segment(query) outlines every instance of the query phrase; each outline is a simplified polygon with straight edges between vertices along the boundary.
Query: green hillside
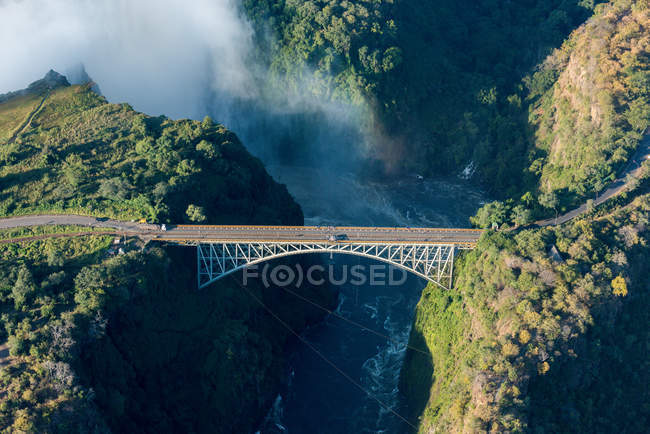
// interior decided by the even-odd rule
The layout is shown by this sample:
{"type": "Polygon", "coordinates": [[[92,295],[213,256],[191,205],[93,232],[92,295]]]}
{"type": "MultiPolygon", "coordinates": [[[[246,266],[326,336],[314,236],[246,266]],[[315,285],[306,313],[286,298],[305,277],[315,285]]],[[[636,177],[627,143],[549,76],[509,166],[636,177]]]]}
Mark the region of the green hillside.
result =
{"type": "Polygon", "coordinates": [[[580,219],[555,228],[485,234],[476,249],[460,258],[454,292],[427,287],[418,306],[410,344],[417,347],[428,346],[431,357],[409,352],[402,376],[402,388],[409,396],[416,417],[422,413],[420,431],[425,432],[504,431],[567,432],[605,432],[624,427],[624,432],[641,432],[649,420],[647,384],[650,380],[646,352],[650,336],[647,328],[649,295],[646,273],[650,249],[648,245],[650,214],[650,170],[638,188],[580,219]],[[555,247],[560,256],[555,259],[550,250],[555,247]]]}
{"type": "Polygon", "coordinates": [[[547,155],[534,162],[531,169],[541,175],[539,189],[545,192],[556,191],[561,195],[580,197],[599,192],[607,182],[614,180],[618,172],[635,152],[640,139],[650,124],[650,33],[648,29],[650,10],[644,2],[622,1],[599,9],[599,13],[573,33],[563,46],[548,57],[530,82],[531,96],[535,101],[531,110],[531,120],[536,128],[536,146],[547,155]]]}
{"type": "Polygon", "coordinates": [[[7,215],[52,212],[69,212],[127,219],[145,218],[150,221],[172,221],[176,223],[209,219],[213,224],[242,221],[276,223],[283,221],[301,225],[302,217],[299,207],[289,198],[285,188],[273,183],[260,162],[248,153],[234,134],[207,118],[202,122],[187,120],[173,121],[163,117],[154,118],[136,112],[125,104],[108,104],[105,99],[91,91],[89,86],[60,87],[48,94],[30,95],[0,104],[0,119],[8,119],[0,127],[0,136],[8,136],[42,97],[46,98],[40,112],[14,141],[2,145],[0,156],[0,214],[7,215]],[[190,205],[200,210],[200,214],[190,216],[187,212],[190,205]]]}
{"type": "MultiPolygon", "coordinates": [[[[428,286],[418,306],[410,344],[429,347],[430,356],[409,352],[400,383],[403,391],[407,394],[413,418],[421,417],[419,432],[644,432],[650,420],[649,369],[647,357],[649,288],[647,282],[650,211],[650,165],[646,162],[637,180],[629,183],[627,190],[570,222],[552,227],[487,232],[476,249],[460,258],[453,294],[428,286]]],[[[539,71],[525,80],[536,146],[531,171],[540,176],[538,205],[531,194],[485,205],[472,221],[478,225],[511,223],[510,229],[530,222],[532,216],[551,209],[564,210],[606,186],[636,150],[650,116],[648,93],[648,2],[621,1],[599,6],[596,15],[569,36],[566,42],[540,65],[539,71]]]]}
{"type": "MultiPolygon", "coordinates": [[[[283,381],[283,349],[290,336],[233,279],[217,283],[203,291],[196,291],[196,253],[192,248],[143,245],[139,240],[118,241],[99,232],[93,236],[0,243],[0,432],[194,432],[198,431],[232,433],[252,430],[263,416],[283,381]]],[[[150,221],[302,224],[302,212],[284,188],[273,181],[258,160],[249,155],[235,135],[207,118],[202,122],[153,118],[133,111],[128,105],[109,104],[86,86],[60,84],[38,87],[0,103],[0,137],[13,137],[0,143],[0,216],[33,213],[80,213],[126,219],[145,218],[150,221]]],[[[251,285],[248,289],[273,308],[297,331],[323,315],[280,292],[251,285]]],[[[72,233],[89,228],[47,227],[1,231],[0,240],[53,233],[72,233]]],[[[325,306],[333,303],[333,294],[322,288],[306,288],[302,291],[325,306]]]]}
{"type": "Polygon", "coordinates": [[[555,47],[560,46],[566,36],[592,13],[593,1],[539,1],[497,2],[489,0],[466,2],[449,1],[425,2],[411,0],[353,1],[324,0],[304,1],[244,1],[244,9],[255,25],[260,57],[268,63],[271,89],[288,87],[299,95],[310,94],[322,99],[347,102],[359,107],[366,115],[365,127],[371,141],[372,157],[380,159],[389,171],[415,170],[426,175],[457,173],[472,161],[477,168],[476,179],[485,183],[493,194],[502,195],[519,190],[524,182],[531,185],[536,181],[522,170],[530,165],[528,153],[533,144],[531,130],[527,124],[526,90],[521,81],[555,47]]]}
{"type": "MultiPolygon", "coordinates": [[[[488,229],[474,250],[461,253],[455,265],[453,291],[426,286],[415,313],[409,346],[428,349],[429,354],[407,352],[399,383],[420,433],[513,432],[645,432],[650,424],[650,368],[649,364],[650,162],[618,194],[596,208],[593,200],[630,162],[650,124],[650,3],[646,0],[417,1],[413,0],[245,0],[239,5],[254,29],[255,76],[262,91],[260,106],[306,100],[340,104],[362,115],[360,128],[370,143],[369,168],[379,160],[386,174],[458,175],[465,167],[476,169],[472,179],[495,199],[477,212],[470,223],[488,229]],[[582,203],[587,211],[562,225],[534,226],[533,221],[560,215],[582,203]]],[[[285,350],[292,338],[233,278],[196,291],[195,250],[118,239],[99,232],[82,237],[41,239],[45,233],[73,233],[83,228],[51,227],[0,231],[0,432],[253,432],[284,383],[285,350]],[[9,241],[13,237],[34,237],[23,244],[9,241]]],[[[207,118],[201,122],[147,116],[124,104],[110,104],[87,86],[70,86],[66,79],[52,72],[25,90],[0,96],[0,217],[39,213],[72,213],[162,223],[303,224],[303,214],[284,186],[273,181],[259,160],[251,156],[233,132],[207,118]]],[[[322,319],[322,313],[277,289],[264,289],[253,284],[249,289],[296,331],[322,319]]],[[[278,141],[286,152],[336,124],[311,133],[298,115],[288,122],[296,136],[278,141]]],[[[307,298],[330,307],[336,297],[326,288],[302,287],[307,298]]],[[[261,137],[276,119],[256,131],[261,137]]]]}
{"type": "Polygon", "coordinates": [[[287,87],[297,95],[344,102],[360,108],[365,114],[365,130],[370,138],[371,158],[380,159],[389,171],[415,170],[428,175],[458,173],[473,161],[476,180],[497,197],[517,199],[527,191],[536,196],[555,191],[564,206],[588,195],[612,180],[633,151],[648,123],[648,5],[642,1],[617,1],[595,5],[588,1],[534,1],[497,3],[491,1],[426,3],[403,0],[399,1],[314,1],[244,2],[244,8],[257,27],[258,57],[266,60],[269,70],[264,87],[271,94],[287,87]]]}

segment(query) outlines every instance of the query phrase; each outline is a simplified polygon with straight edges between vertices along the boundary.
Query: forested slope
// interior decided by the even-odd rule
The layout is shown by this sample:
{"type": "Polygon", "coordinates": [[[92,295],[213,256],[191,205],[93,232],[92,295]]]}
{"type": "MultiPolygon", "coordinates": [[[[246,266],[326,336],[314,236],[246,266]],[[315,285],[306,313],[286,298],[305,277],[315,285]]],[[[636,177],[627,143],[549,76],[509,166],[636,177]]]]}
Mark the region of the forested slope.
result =
{"type": "Polygon", "coordinates": [[[632,152],[648,123],[648,5],[642,1],[621,0],[605,3],[580,1],[468,2],[362,1],[244,2],[243,7],[255,26],[259,58],[266,59],[265,89],[270,93],[288,90],[299,99],[309,95],[325,101],[341,101],[361,108],[370,152],[367,157],[380,159],[388,171],[416,170],[425,174],[458,173],[469,164],[477,179],[496,196],[518,198],[528,191],[536,197],[555,191],[564,205],[591,194],[612,179],[632,152]]]}
{"type": "MultiPolygon", "coordinates": [[[[0,432],[233,432],[252,431],[268,409],[284,379],[283,357],[289,334],[233,280],[222,281],[201,292],[196,290],[196,252],[191,248],[144,245],[136,240],[117,241],[98,232],[94,237],[43,240],[24,243],[0,243],[0,347],[7,342],[10,356],[0,358],[0,432]]],[[[181,222],[302,224],[302,212],[283,186],[274,183],[258,160],[249,155],[233,133],[207,119],[202,122],[147,117],[124,105],[109,104],[88,87],[59,84],[12,97],[0,105],[0,131],[12,129],[46,97],[43,107],[13,142],[0,142],[0,215],[40,212],[77,212],[100,216],[181,222]]],[[[271,288],[263,290],[252,282],[247,287],[298,331],[322,315],[271,288]]],[[[60,227],[3,231],[1,239],[52,232],[74,232],[87,229],[60,227]]],[[[303,288],[309,297],[325,305],[332,304],[334,295],[323,288],[303,288]]]]}
{"type": "MultiPolygon", "coordinates": [[[[136,112],[126,104],[108,104],[105,99],[92,91],[90,85],[58,87],[50,93],[39,92],[37,99],[29,94],[15,102],[11,100],[0,105],[0,119],[13,119],[23,116],[45,96],[44,105],[28,129],[13,142],[4,144],[0,150],[1,174],[0,213],[4,215],[44,212],[72,212],[102,215],[124,219],[145,218],[151,221],[172,221],[176,223],[209,219],[213,223],[242,220],[270,223],[286,221],[301,225],[302,216],[298,205],[290,199],[285,187],[273,183],[260,161],[250,156],[233,132],[207,118],[202,122],[187,120],[173,121],[163,117],[150,117],[136,112]]],[[[8,136],[15,123],[5,122],[0,127],[0,136],[8,136]]]]}
{"type": "Polygon", "coordinates": [[[505,201],[491,203],[479,212],[473,223],[482,227],[508,224],[513,226],[524,225],[541,218],[564,213],[593,198],[618,177],[624,178],[626,169],[633,158],[643,158],[645,153],[637,154],[650,125],[650,51],[648,25],[650,10],[647,2],[622,0],[598,6],[596,15],[569,36],[566,42],[545,59],[534,73],[524,78],[522,92],[532,136],[526,156],[528,167],[519,167],[525,182],[512,182],[505,201]]]}
{"type": "Polygon", "coordinates": [[[650,419],[649,411],[647,347],[650,337],[647,327],[649,286],[646,273],[650,251],[648,240],[650,224],[650,177],[646,176],[638,189],[582,218],[558,227],[486,234],[475,249],[461,258],[457,267],[455,289],[451,292],[427,287],[418,306],[410,345],[429,348],[430,356],[409,351],[402,376],[402,389],[409,397],[413,418],[421,414],[420,432],[526,431],[547,432],[610,432],[620,429],[624,432],[642,432],[650,419]]]}
{"type": "Polygon", "coordinates": [[[425,174],[458,173],[472,161],[477,169],[477,179],[484,182],[497,194],[505,194],[514,182],[535,183],[526,178],[523,169],[530,165],[528,152],[534,143],[527,119],[526,93],[521,81],[554,47],[558,47],[569,33],[589,16],[594,3],[587,1],[539,1],[499,2],[488,0],[465,2],[448,1],[424,2],[410,0],[356,1],[282,1],[245,1],[244,9],[255,25],[259,56],[266,58],[272,89],[288,88],[301,95],[310,94],[325,100],[343,101],[362,108],[366,115],[364,129],[370,140],[370,157],[380,159],[388,171],[417,170],[425,174]]]}
{"type": "Polygon", "coordinates": [[[567,42],[547,58],[534,79],[534,86],[543,86],[543,80],[550,80],[555,76],[555,82],[548,89],[532,88],[535,103],[531,111],[531,119],[536,128],[536,146],[548,154],[545,158],[534,162],[533,170],[541,171],[540,189],[582,197],[589,193],[596,193],[616,177],[617,172],[635,152],[640,139],[650,123],[650,10],[647,3],[624,1],[600,8],[599,13],[573,33],[567,42]]]}
{"type": "Polygon", "coordinates": [[[553,52],[523,83],[522,100],[528,107],[535,146],[529,155],[532,166],[522,169],[540,178],[528,186],[528,194],[488,204],[471,221],[486,228],[496,223],[501,231],[488,231],[473,251],[461,258],[456,268],[455,289],[452,293],[426,288],[417,310],[410,344],[429,347],[430,357],[409,352],[402,376],[402,389],[408,395],[413,418],[420,416],[420,432],[522,431],[527,432],[644,432],[650,420],[650,402],[647,352],[650,336],[648,330],[648,233],[650,221],[650,167],[646,161],[639,178],[628,183],[628,190],[560,227],[523,228],[535,215],[566,210],[602,189],[630,159],[648,125],[648,3],[644,1],[616,1],[596,7],[596,15],[569,36],[561,48],[553,52]]]}

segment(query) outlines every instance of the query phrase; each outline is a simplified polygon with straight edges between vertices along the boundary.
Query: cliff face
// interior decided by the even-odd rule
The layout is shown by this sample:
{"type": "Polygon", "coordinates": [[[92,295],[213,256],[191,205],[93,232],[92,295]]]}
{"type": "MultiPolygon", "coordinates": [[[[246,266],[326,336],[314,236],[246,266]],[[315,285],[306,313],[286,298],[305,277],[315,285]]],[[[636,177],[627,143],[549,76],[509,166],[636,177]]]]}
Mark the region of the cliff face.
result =
{"type": "Polygon", "coordinates": [[[540,188],[544,191],[559,191],[578,196],[599,191],[609,181],[613,180],[617,172],[634,153],[641,137],[650,122],[650,88],[647,83],[650,72],[650,33],[648,27],[650,11],[645,3],[620,1],[599,8],[599,13],[574,32],[568,40],[545,61],[536,77],[556,77],[556,82],[536,98],[530,117],[536,128],[536,145],[547,153],[541,173],[540,188]]]}
{"type": "MultiPolygon", "coordinates": [[[[260,299],[296,331],[322,318],[322,312],[280,290],[250,283],[243,289],[239,276],[216,283],[200,291],[196,290],[195,249],[178,247],[129,256],[124,267],[137,275],[140,282],[133,286],[124,302],[104,313],[110,320],[102,338],[89,341],[84,347],[77,365],[82,381],[93,389],[100,412],[115,432],[209,432],[230,433],[253,432],[267,411],[286,378],[284,366],[286,344],[292,336],[249,293],[260,299]]],[[[302,287],[300,293],[322,305],[332,305],[335,301],[335,294],[320,288],[302,287]]]]}
{"type": "MultiPolygon", "coordinates": [[[[647,423],[650,397],[645,390],[648,383],[647,350],[647,319],[648,293],[647,277],[650,210],[650,167],[647,162],[639,180],[628,183],[629,190],[574,220],[555,227],[488,232],[474,250],[459,259],[452,293],[427,287],[418,306],[411,338],[412,346],[429,349],[430,355],[408,353],[400,387],[408,395],[413,418],[420,417],[420,432],[530,431],[549,432],[609,432],[614,431],[643,432],[647,423]]],[[[577,30],[525,81],[531,106],[530,123],[536,133],[536,149],[546,155],[535,160],[529,170],[540,176],[539,191],[559,196],[567,203],[601,190],[630,159],[649,123],[648,4],[644,1],[616,1],[598,6],[596,15],[577,30]]]]}
{"type": "MultiPolygon", "coordinates": [[[[110,255],[112,238],[100,234],[82,238],[36,240],[25,244],[0,244],[0,311],[1,315],[0,342],[8,341],[10,356],[0,361],[4,367],[0,379],[0,429],[45,432],[79,432],[113,430],[120,432],[251,432],[270,404],[283,380],[284,350],[290,336],[250,294],[254,294],[298,332],[322,315],[276,289],[265,289],[253,282],[244,290],[236,277],[215,283],[205,290],[196,291],[196,252],[193,248],[143,246],[134,241],[120,242],[124,255],[110,255]]],[[[257,159],[248,154],[235,135],[207,118],[202,122],[153,118],[133,111],[128,105],[109,104],[86,86],[65,86],[64,79],[50,72],[34,91],[14,95],[0,105],[0,138],[13,134],[14,140],[0,143],[0,216],[42,212],[79,213],[128,219],[145,218],[150,221],[300,225],[303,220],[302,212],[283,186],[274,182],[257,159]],[[15,124],[26,125],[15,133],[15,124]]],[[[304,295],[326,306],[335,302],[335,294],[324,288],[301,288],[304,295]]],[[[2,231],[1,238],[55,231],[76,231],[80,229],[62,227],[2,231]]]]}

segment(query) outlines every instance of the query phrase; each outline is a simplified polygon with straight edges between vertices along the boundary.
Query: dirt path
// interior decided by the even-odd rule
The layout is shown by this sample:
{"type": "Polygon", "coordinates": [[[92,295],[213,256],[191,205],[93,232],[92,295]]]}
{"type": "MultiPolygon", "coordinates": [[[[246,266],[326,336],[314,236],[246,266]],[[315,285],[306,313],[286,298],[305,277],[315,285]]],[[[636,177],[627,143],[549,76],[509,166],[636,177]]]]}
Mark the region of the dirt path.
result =
{"type": "Polygon", "coordinates": [[[45,102],[49,95],[49,90],[44,96],[37,107],[28,115],[26,119],[16,130],[9,139],[7,143],[13,143],[21,133],[23,133],[42,109],[45,102]]]}

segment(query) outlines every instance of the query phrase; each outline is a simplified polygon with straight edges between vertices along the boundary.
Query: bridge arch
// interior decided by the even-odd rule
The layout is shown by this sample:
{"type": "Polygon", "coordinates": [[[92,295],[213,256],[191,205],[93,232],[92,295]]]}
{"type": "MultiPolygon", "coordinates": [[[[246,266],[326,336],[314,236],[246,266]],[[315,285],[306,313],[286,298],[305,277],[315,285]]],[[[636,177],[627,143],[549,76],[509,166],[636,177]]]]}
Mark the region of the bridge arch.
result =
{"type": "Polygon", "coordinates": [[[456,249],[468,248],[468,246],[451,244],[375,243],[332,242],[216,242],[197,244],[198,288],[203,288],[224,277],[247,267],[275,259],[300,254],[317,254],[330,253],[354,255],[376,260],[392,265],[416,275],[446,289],[451,288],[453,271],[453,263],[456,249]]]}

